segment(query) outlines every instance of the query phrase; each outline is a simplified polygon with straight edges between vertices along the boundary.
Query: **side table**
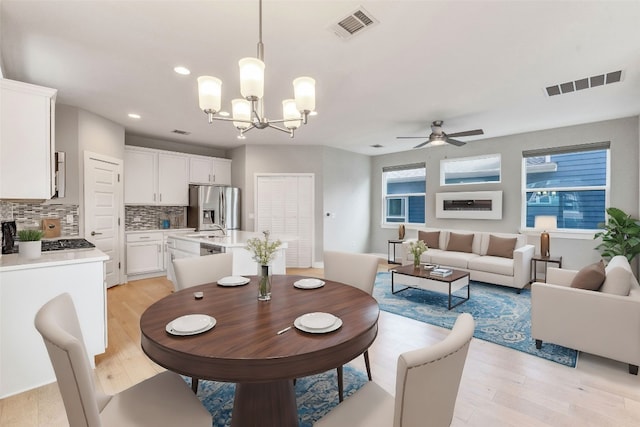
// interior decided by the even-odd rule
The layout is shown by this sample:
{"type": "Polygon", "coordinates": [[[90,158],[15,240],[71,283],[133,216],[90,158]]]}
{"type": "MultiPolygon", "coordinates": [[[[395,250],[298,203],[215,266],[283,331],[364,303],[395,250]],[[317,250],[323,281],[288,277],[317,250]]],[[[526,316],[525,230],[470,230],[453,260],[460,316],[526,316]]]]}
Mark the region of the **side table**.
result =
{"type": "Polygon", "coordinates": [[[388,260],[387,260],[389,264],[402,264],[401,262],[397,262],[396,259],[396,245],[401,244],[405,241],[404,240],[398,239],[389,239],[388,242],[388,260]]]}
{"type": "Polygon", "coordinates": [[[562,268],[562,256],[557,257],[551,256],[534,255],[531,260],[531,279],[530,283],[538,281],[537,272],[537,262],[544,262],[544,282],[546,283],[547,272],[548,264],[553,263],[558,265],[558,268],[562,268]]]}

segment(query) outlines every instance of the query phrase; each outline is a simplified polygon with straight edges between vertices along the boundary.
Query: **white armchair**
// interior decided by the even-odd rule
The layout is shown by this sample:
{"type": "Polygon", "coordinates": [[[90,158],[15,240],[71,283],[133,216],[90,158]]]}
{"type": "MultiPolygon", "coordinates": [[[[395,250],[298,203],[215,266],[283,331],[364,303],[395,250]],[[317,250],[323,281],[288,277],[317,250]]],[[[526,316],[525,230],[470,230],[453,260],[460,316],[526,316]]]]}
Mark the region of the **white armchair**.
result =
{"type": "Polygon", "coordinates": [[[544,341],[623,362],[629,364],[629,373],[637,375],[640,362],[640,287],[625,256],[617,256],[612,259],[605,269],[606,280],[603,289],[607,284],[607,280],[617,281],[611,285],[617,286],[621,285],[629,290],[628,295],[621,295],[599,291],[581,289],[569,286],[578,271],[554,268],[549,268],[547,272],[547,283],[533,283],[531,302],[531,333],[536,342],[537,349],[542,347],[544,341]]]}

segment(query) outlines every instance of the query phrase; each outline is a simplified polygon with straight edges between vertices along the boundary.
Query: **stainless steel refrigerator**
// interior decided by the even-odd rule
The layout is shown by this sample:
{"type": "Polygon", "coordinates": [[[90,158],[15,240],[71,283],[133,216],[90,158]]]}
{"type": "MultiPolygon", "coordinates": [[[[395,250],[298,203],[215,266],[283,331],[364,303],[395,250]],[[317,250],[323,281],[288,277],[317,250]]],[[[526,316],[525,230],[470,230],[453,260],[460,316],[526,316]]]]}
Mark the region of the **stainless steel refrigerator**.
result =
{"type": "Polygon", "coordinates": [[[226,186],[198,185],[189,185],[189,206],[187,210],[187,227],[195,227],[197,231],[217,229],[216,224],[228,230],[236,229],[240,229],[240,193],[239,188],[226,186]]]}

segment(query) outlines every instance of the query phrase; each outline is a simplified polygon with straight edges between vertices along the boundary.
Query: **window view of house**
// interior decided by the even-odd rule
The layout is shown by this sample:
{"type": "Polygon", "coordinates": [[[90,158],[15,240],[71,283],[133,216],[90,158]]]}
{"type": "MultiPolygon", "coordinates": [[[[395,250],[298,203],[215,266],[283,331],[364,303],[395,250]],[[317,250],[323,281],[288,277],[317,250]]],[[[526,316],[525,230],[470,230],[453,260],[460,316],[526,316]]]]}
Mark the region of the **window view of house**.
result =
{"type": "Polygon", "coordinates": [[[500,154],[493,154],[480,156],[451,159],[444,159],[440,161],[440,181],[441,185],[465,184],[471,184],[494,183],[501,182],[501,158],[500,154]]]}
{"type": "Polygon", "coordinates": [[[558,229],[579,229],[592,230],[598,228],[598,224],[605,221],[608,184],[608,160],[609,150],[604,148],[549,154],[541,154],[530,156],[524,155],[524,165],[526,172],[525,204],[526,210],[526,227],[533,227],[536,215],[549,215],[556,216],[558,229]]]}
{"type": "Polygon", "coordinates": [[[416,224],[425,224],[426,167],[423,163],[418,165],[411,165],[389,168],[383,168],[383,197],[385,201],[384,205],[383,224],[405,223],[416,224]]]}

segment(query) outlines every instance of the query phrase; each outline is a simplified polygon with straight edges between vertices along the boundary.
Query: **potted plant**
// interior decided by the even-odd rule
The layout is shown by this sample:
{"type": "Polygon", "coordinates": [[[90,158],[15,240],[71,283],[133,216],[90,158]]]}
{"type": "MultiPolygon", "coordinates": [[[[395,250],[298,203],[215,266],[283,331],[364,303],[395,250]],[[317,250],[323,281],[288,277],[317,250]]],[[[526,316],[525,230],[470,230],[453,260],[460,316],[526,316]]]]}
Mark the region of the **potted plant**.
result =
{"type": "Polygon", "coordinates": [[[44,235],[43,230],[31,229],[24,229],[19,231],[18,230],[19,244],[19,256],[29,259],[39,258],[41,255],[41,239],[44,235]]]}
{"type": "Polygon", "coordinates": [[[595,234],[594,239],[601,238],[602,242],[596,248],[604,258],[611,258],[617,255],[623,255],[631,262],[636,255],[640,254],[640,221],[634,218],[617,208],[611,207],[606,210],[608,217],[608,221],[598,226],[605,230],[595,234]]]}
{"type": "Polygon", "coordinates": [[[428,248],[423,240],[417,240],[417,241],[409,243],[409,249],[412,254],[414,258],[414,268],[418,268],[420,264],[420,257],[428,248]]]}

